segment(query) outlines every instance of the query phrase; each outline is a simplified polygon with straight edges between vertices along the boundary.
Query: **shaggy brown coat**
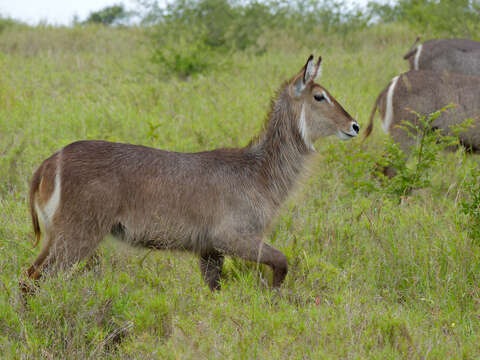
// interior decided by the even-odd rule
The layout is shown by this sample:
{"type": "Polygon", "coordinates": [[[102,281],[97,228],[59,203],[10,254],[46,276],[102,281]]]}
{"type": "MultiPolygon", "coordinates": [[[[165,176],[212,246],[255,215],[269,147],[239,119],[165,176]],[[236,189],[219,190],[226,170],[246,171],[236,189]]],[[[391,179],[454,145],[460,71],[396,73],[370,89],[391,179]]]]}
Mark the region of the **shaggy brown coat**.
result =
{"type": "Polygon", "coordinates": [[[287,260],[283,253],[263,241],[263,236],[277,210],[287,197],[305,167],[306,159],[314,152],[313,143],[318,137],[336,134],[343,139],[358,135],[358,125],[324,88],[313,81],[319,72],[320,60],[315,64],[311,56],[298,75],[281,87],[274,101],[262,134],[243,149],[223,149],[194,153],[183,153],[161,150],[143,146],[102,141],[80,141],[68,145],[45,160],[35,172],[31,183],[30,194],[31,213],[35,234],[39,240],[41,222],[45,235],[43,250],[26,273],[35,280],[46,270],[68,269],[73,263],[89,256],[108,233],[132,245],[155,249],[171,249],[189,251],[199,255],[202,276],[212,290],[220,288],[220,278],[224,255],[230,255],[268,265],[273,268],[273,286],[279,287],[287,273],[287,260]]]}

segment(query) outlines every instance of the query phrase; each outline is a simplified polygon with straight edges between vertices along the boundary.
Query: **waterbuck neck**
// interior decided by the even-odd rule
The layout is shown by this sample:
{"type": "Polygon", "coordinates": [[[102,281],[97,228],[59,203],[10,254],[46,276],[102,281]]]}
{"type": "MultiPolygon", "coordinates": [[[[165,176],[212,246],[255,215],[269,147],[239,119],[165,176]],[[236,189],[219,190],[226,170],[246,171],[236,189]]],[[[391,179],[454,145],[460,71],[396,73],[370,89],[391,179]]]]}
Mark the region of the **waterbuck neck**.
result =
{"type": "Polygon", "coordinates": [[[261,182],[265,187],[274,203],[278,205],[285,200],[305,166],[305,162],[308,157],[313,151],[305,142],[300,133],[299,122],[302,106],[302,101],[295,101],[289,94],[286,86],[279,94],[274,102],[272,102],[271,110],[266,121],[264,130],[256,140],[249,146],[249,150],[254,152],[256,156],[260,161],[260,165],[258,169],[261,182]]]}

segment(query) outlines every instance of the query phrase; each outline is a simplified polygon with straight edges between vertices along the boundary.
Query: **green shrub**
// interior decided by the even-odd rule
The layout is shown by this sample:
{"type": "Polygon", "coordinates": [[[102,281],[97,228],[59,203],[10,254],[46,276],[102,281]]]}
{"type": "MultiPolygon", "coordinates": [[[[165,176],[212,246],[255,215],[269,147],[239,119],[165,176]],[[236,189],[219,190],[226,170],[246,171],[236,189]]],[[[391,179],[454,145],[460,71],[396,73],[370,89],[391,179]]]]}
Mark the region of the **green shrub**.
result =
{"type": "Polygon", "coordinates": [[[121,3],[116,5],[108,6],[98,11],[91,12],[85,21],[86,24],[97,23],[95,24],[111,25],[115,23],[118,23],[127,19],[130,15],[125,9],[121,3]]]}
{"type": "Polygon", "coordinates": [[[156,34],[153,35],[154,47],[152,61],[161,66],[163,72],[169,74],[173,73],[181,77],[185,78],[197,73],[203,72],[212,67],[215,61],[216,55],[211,47],[205,41],[204,29],[200,27],[191,32],[180,31],[175,35],[164,31],[164,26],[157,28],[156,34]],[[163,32],[163,35],[156,35],[163,32]]]}
{"type": "Polygon", "coordinates": [[[445,111],[453,105],[449,105],[426,116],[416,113],[418,120],[416,124],[405,122],[401,126],[410,137],[414,138],[414,144],[407,155],[391,137],[387,138],[384,144],[385,150],[383,155],[366,152],[356,148],[349,151],[346,156],[334,160],[342,162],[348,174],[346,181],[353,191],[379,192],[397,198],[407,195],[413,190],[431,187],[431,172],[441,159],[440,154],[446,148],[459,146],[458,134],[471,126],[473,120],[467,119],[461,124],[451,128],[452,136],[443,135],[440,130],[432,127],[433,122],[445,111]],[[390,178],[385,175],[385,169],[393,170],[396,175],[390,178]],[[370,175],[374,173],[374,178],[370,175]]]}
{"type": "Polygon", "coordinates": [[[368,19],[361,11],[346,11],[344,2],[336,1],[332,3],[325,1],[320,3],[310,0],[297,0],[292,2],[274,1],[261,2],[253,1],[242,3],[231,0],[176,0],[161,10],[156,3],[147,5],[147,13],[144,18],[144,23],[155,25],[152,35],[154,54],[153,61],[168,70],[176,73],[181,76],[188,76],[218,65],[216,54],[226,54],[238,50],[251,50],[257,54],[264,53],[266,44],[260,40],[266,32],[277,32],[281,34],[288,34],[300,43],[304,43],[305,35],[315,33],[320,29],[324,32],[336,32],[345,35],[366,26],[368,19]]]}
{"type": "Polygon", "coordinates": [[[22,26],[26,26],[26,25],[16,20],[14,20],[10,18],[4,18],[0,16],[0,33],[9,28],[21,25],[22,26]]]}
{"type": "Polygon", "coordinates": [[[430,172],[433,167],[439,160],[438,154],[447,147],[459,145],[458,137],[442,135],[440,130],[432,127],[433,122],[445,111],[453,105],[449,105],[441,109],[426,116],[416,113],[418,121],[415,125],[409,122],[404,122],[402,126],[409,136],[415,139],[415,145],[411,147],[411,153],[410,157],[414,160],[412,165],[407,164],[407,158],[398,145],[392,141],[388,142],[386,155],[383,159],[382,166],[391,167],[395,169],[397,173],[394,177],[384,182],[384,191],[390,194],[400,196],[406,195],[415,189],[425,188],[430,186],[430,172]]]}

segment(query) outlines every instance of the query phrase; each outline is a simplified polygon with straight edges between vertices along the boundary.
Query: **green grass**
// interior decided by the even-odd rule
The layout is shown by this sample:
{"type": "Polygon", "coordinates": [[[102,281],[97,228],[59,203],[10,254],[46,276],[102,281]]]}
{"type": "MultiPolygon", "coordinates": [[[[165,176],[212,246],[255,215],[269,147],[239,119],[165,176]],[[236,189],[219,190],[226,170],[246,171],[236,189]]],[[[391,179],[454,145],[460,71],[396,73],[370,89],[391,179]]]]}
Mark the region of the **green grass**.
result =
{"type": "Polygon", "coordinates": [[[141,30],[94,27],[68,29],[42,27],[31,29],[5,30],[0,36],[0,235],[0,358],[38,358],[253,359],[404,359],[474,359],[480,357],[480,245],[469,237],[468,218],[460,211],[468,172],[479,160],[462,152],[444,153],[431,175],[432,185],[398,201],[380,192],[368,191],[358,183],[371,181],[367,157],[381,156],[384,136],[377,121],[373,135],[363,146],[358,139],[343,143],[334,138],[322,139],[316,145],[318,154],[310,177],[300,191],[286,204],[266,240],[287,254],[290,270],[280,294],[265,285],[271,281],[271,270],[231,258],[225,263],[222,292],[212,294],[201,280],[197,258],[190,254],[151,252],[128,248],[108,238],[100,247],[98,261],[87,267],[81,264],[70,273],[44,280],[38,293],[23,304],[17,284],[40,249],[32,249],[33,234],[28,212],[28,182],[36,166],[61,147],[78,139],[103,139],[141,144],[180,151],[191,151],[245,145],[261,128],[270,100],[278,86],[301,67],[311,51],[323,56],[323,77],[320,81],[364,128],[376,97],[392,77],[408,68],[402,57],[416,36],[405,27],[383,26],[353,34],[348,39],[310,34],[303,44],[271,35],[269,51],[258,57],[239,52],[228,57],[223,67],[184,81],[167,75],[149,61],[148,41],[141,30]]]}

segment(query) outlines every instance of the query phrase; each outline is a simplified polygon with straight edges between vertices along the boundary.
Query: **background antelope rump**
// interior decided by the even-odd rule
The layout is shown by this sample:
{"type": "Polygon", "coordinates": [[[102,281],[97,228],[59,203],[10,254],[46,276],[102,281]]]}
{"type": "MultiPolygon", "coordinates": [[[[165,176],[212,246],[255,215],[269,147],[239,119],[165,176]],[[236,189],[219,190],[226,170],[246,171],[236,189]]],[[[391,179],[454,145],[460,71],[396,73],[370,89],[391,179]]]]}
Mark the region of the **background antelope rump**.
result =
{"type": "MultiPolygon", "coordinates": [[[[374,118],[378,108],[381,115],[383,131],[391,135],[393,139],[407,155],[419,140],[418,131],[412,133],[406,124],[410,124],[423,132],[424,124],[420,124],[419,116],[426,116],[449,106],[454,108],[442,112],[429,126],[429,131],[439,130],[442,136],[458,136],[460,144],[470,151],[476,152],[480,147],[480,129],[478,128],[480,115],[480,75],[480,42],[463,39],[433,39],[417,45],[418,37],[413,47],[403,58],[409,60],[411,71],[395,76],[386,87],[381,91],[376,100],[371,113],[369,123],[365,133],[365,138],[369,136],[373,128],[374,118]],[[456,128],[468,120],[473,120],[469,127],[456,135],[456,128]]],[[[391,177],[395,174],[395,170],[388,167],[383,172],[391,177]]]]}
{"type": "MultiPolygon", "coordinates": [[[[416,140],[409,136],[401,126],[403,121],[417,124],[418,113],[427,115],[445,107],[451,103],[455,107],[441,114],[432,125],[435,129],[441,129],[446,136],[452,134],[452,130],[466,119],[478,119],[480,115],[480,77],[464,75],[450,72],[416,71],[410,71],[393,78],[386,88],[381,91],[372,110],[367,136],[369,135],[373,125],[373,119],[378,107],[381,117],[383,130],[391,135],[395,141],[399,143],[403,150],[407,152],[416,140]]],[[[472,128],[459,134],[461,143],[470,150],[476,151],[480,145],[480,133],[477,124],[473,124],[472,128]]]]}
{"type": "Polygon", "coordinates": [[[418,44],[419,38],[417,40],[410,51],[404,55],[404,59],[408,61],[410,66],[410,70],[428,70],[438,72],[446,71],[470,75],[480,75],[480,42],[467,39],[432,39],[418,44]]]}

